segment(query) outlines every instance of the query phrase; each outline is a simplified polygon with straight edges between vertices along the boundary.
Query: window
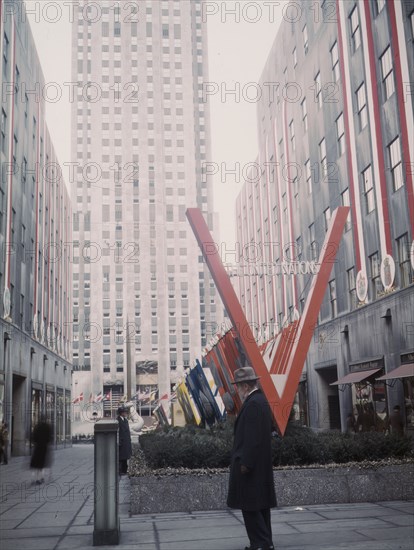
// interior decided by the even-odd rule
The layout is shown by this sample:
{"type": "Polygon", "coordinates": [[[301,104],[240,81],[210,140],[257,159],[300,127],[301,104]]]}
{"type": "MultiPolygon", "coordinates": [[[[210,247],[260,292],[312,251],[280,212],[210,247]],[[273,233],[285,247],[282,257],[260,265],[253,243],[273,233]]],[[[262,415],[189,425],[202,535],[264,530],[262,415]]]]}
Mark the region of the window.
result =
{"type": "Polygon", "coordinates": [[[17,102],[18,97],[18,93],[20,84],[20,72],[16,64],[15,69],[15,80],[14,84],[15,92],[15,101],[17,102]]]}
{"type": "Polygon", "coordinates": [[[359,19],[358,8],[356,4],[350,15],[351,34],[352,48],[354,52],[357,50],[361,43],[360,27],[359,23],[359,19]]]}
{"type": "Polygon", "coordinates": [[[334,76],[334,82],[338,82],[340,75],[339,58],[338,47],[337,42],[335,42],[332,47],[330,51],[331,55],[331,59],[332,69],[334,76]]]}
{"type": "Polygon", "coordinates": [[[304,51],[305,55],[307,54],[309,46],[308,41],[308,37],[307,26],[305,25],[302,30],[303,42],[304,51]]]}
{"type": "Polygon", "coordinates": [[[365,199],[366,211],[367,214],[375,210],[375,198],[373,185],[372,172],[372,167],[370,164],[362,173],[363,182],[364,188],[365,199]]]}
{"type": "Polygon", "coordinates": [[[325,232],[328,230],[329,224],[331,217],[331,212],[329,206],[324,212],[324,224],[325,232]]]}
{"type": "Polygon", "coordinates": [[[357,303],[356,290],[356,286],[355,269],[353,266],[351,269],[347,270],[348,289],[349,303],[349,309],[353,311],[356,307],[357,303]]]}
{"type": "MultiPolygon", "coordinates": [[[[4,191],[0,188],[0,235],[2,232],[2,228],[3,218],[5,210],[5,195],[4,191]]],[[[2,290],[0,286],[0,293],[1,291],[2,290]]]]}
{"type": "Polygon", "coordinates": [[[383,92],[385,100],[386,100],[394,93],[395,89],[392,59],[391,48],[389,45],[380,58],[383,92]]]}
{"type": "Polygon", "coordinates": [[[360,132],[364,129],[367,124],[367,113],[366,96],[365,83],[363,83],[356,92],[357,100],[357,109],[358,115],[360,132]]]}
{"type": "Polygon", "coordinates": [[[298,178],[296,175],[293,180],[294,198],[295,210],[298,211],[299,209],[299,195],[298,182],[298,178]]]}
{"type": "Polygon", "coordinates": [[[337,139],[338,143],[338,156],[342,156],[345,150],[345,142],[344,123],[344,119],[343,114],[342,112],[336,120],[337,139]]]}
{"type": "Polygon", "coordinates": [[[400,288],[403,288],[407,286],[411,283],[410,278],[411,267],[410,266],[409,247],[408,234],[406,233],[397,239],[397,247],[398,261],[400,276],[400,288]]]}
{"type": "Polygon", "coordinates": [[[311,259],[315,261],[317,260],[318,255],[317,244],[315,238],[315,230],[314,223],[312,223],[309,227],[309,237],[310,243],[311,259]]]}
{"type": "Polygon", "coordinates": [[[386,1],[387,0],[375,0],[375,7],[376,15],[377,15],[381,12],[385,5],[386,1]]]}
{"type": "Polygon", "coordinates": [[[0,145],[1,151],[6,154],[6,135],[7,117],[6,113],[3,108],[1,111],[0,133],[1,142],[0,145]]]}
{"type": "Polygon", "coordinates": [[[318,108],[322,108],[322,94],[321,77],[320,72],[318,72],[314,79],[315,91],[315,100],[318,104],[318,108]]]}
{"type": "Polygon", "coordinates": [[[410,16],[411,28],[412,38],[414,41],[414,11],[412,11],[410,16]]]}
{"type": "MultiPolygon", "coordinates": [[[[26,232],[26,228],[22,223],[21,230],[21,246],[24,251],[25,246],[26,232]]],[[[24,254],[23,256],[23,262],[24,260],[24,254]]]]}
{"type": "Polygon", "coordinates": [[[378,252],[377,252],[370,256],[370,264],[371,282],[372,298],[373,300],[377,299],[378,294],[381,290],[382,286],[380,279],[379,259],[378,252]]]}
{"type": "Polygon", "coordinates": [[[306,132],[308,128],[307,112],[307,108],[306,99],[305,97],[301,103],[302,113],[302,118],[304,130],[306,132]]]}
{"type": "Polygon", "coordinates": [[[22,168],[22,172],[21,179],[23,186],[23,191],[25,188],[25,184],[27,176],[27,161],[26,157],[23,157],[22,168]]]}
{"type": "Polygon", "coordinates": [[[324,137],[319,144],[320,161],[322,169],[322,173],[323,177],[326,177],[327,173],[327,169],[326,148],[326,142],[324,137]]]}
{"type": "Polygon", "coordinates": [[[310,163],[310,159],[308,159],[305,163],[305,169],[306,177],[308,192],[310,195],[312,192],[312,177],[310,163]]]}
{"type": "Polygon", "coordinates": [[[7,74],[7,70],[8,54],[8,50],[9,42],[6,33],[4,33],[3,40],[3,53],[4,65],[5,75],[7,74]]]}
{"type": "MultiPolygon", "coordinates": [[[[341,195],[342,202],[342,206],[350,206],[349,189],[347,188],[341,195]]],[[[351,228],[351,212],[350,210],[346,221],[345,228],[345,232],[349,231],[351,228]]]]}
{"type": "Polygon", "coordinates": [[[273,220],[274,224],[276,224],[278,220],[278,207],[276,204],[273,208],[273,220]]]}
{"type": "Polygon", "coordinates": [[[400,140],[398,136],[388,147],[389,153],[389,157],[393,186],[393,190],[396,191],[404,185],[402,164],[401,153],[400,140]]]}
{"type": "Polygon", "coordinates": [[[14,173],[17,173],[18,168],[17,165],[18,147],[18,139],[16,135],[14,133],[13,157],[14,171],[14,173]]]}
{"type": "Polygon", "coordinates": [[[290,137],[292,151],[295,151],[295,136],[294,123],[293,119],[292,119],[289,125],[290,137]]]}
{"type": "Polygon", "coordinates": [[[333,280],[329,282],[330,303],[331,305],[331,318],[335,318],[337,315],[337,305],[336,286],[336,282],[337,281],[333,280]]]}

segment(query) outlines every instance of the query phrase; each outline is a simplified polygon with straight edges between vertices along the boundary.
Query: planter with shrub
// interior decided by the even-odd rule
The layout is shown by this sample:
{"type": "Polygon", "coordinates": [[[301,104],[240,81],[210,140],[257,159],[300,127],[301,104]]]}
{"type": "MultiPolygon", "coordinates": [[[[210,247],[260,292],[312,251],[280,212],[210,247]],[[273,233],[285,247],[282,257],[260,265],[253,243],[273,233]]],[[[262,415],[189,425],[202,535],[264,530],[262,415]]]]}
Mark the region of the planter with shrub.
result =
{"type": "MultiPolygon", "coordinates": [[[[315,433],[311,429],[290,425],[283,438],[272,438],[274,475],[279,506],[402,499],[407,500],[414,498],[414,477],[412,439],[373,432],[350,435],[334,432],[315,433]]],[[[197,510],[224,509],[226,505],[227,486],[232,444],[232,422],[226,422],[208,430],[193,427],[171,428],[140,436],[140,446],[136,448],[129,469],[131,477],[131,508],[132,514],[197,510]]]]}

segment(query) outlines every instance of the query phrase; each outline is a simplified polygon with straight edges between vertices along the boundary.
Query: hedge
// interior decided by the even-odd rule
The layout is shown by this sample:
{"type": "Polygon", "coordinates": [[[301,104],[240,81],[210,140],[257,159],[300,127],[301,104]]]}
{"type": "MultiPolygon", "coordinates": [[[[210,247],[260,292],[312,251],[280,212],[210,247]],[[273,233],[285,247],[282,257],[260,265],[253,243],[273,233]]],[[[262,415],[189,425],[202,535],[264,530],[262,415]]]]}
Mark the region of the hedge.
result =
{"type": "MultiPolygon", "coordinates": [[[[352,462],[373,461],[391,458],[413,458],[412,441],[410,437],[372,432],[368,432],[350,435],[335,431],[316,433],[308,428],[289,425],[284,438],[272,437],[273,465],[278,466],[338,464],[352,462]]],[[[180,428],[169,428],[140,436],[140,445],[146,465],[149,469],[172,468],[186,468],[190,469],[207,468],[224,468],[229,466],[230,462],[233,438],[233,425],[230,420],[209,430],[191,426],[180,428]]]]}

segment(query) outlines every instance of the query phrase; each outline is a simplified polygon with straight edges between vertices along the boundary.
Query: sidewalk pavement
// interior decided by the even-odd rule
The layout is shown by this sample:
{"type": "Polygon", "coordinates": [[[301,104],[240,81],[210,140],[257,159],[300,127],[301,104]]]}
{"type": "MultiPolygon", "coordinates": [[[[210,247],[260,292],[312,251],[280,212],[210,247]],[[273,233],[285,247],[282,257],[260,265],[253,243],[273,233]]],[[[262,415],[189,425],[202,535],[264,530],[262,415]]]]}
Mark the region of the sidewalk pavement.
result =
{"type": "MultiPolygon", "coordinates": [[[[93,528],[93,445],[80,445],[55,451],[51,477],[42,485],[32,485],[28,457],[11,458],[8,465],[0,465],[0,544],[2,550],[46,550],[91,549],[93,528]]],[[[275,548],[279,550],[412,550],[414,543],[414,502],[392,502],[320,505],[282,508],[272,510],[272,523],[275,548]]],[[[119,546],[102,546],[101,549],[138,550],[241,550],[248,544],[240,511],[229,510],[133,516],[129,516],[129,479],[123,476],[120,483],[120,505],[121,539],[119,546]]]]}

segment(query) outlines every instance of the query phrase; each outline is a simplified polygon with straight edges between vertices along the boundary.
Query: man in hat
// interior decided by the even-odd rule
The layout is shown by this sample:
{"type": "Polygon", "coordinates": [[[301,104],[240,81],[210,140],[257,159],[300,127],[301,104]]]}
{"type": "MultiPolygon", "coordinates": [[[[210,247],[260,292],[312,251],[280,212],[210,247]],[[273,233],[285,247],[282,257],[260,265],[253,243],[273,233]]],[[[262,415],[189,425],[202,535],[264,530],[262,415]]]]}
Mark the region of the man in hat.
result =
{"type": "Polygon", "coordinates": [[[230,508],[241,509],[250,545],[244,550],[273,550],[271,523],[271,508],[276,506],[276,499],[273,476],[271,445],[272,417],[267,400],[258,385],[258,379],[252,367],[247,366],[234,371],[234,383],[243,403],[234,426],[234,440],[231,463],[227,503],[230,508]]]}
{"type": "Polygon", "coordinates": [[[120,406],[117,411],[119,416],[117,418],[119,426],[119,475],[126,475],[128,467],[128,460],[132,454],[132,448],[130,432],[129,426],[127,418],[128,414],[128,410],[125,406],[120,406]]]}

